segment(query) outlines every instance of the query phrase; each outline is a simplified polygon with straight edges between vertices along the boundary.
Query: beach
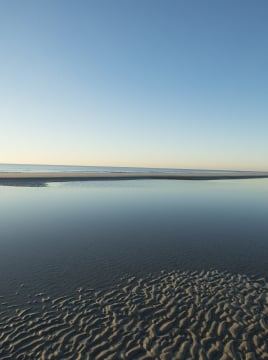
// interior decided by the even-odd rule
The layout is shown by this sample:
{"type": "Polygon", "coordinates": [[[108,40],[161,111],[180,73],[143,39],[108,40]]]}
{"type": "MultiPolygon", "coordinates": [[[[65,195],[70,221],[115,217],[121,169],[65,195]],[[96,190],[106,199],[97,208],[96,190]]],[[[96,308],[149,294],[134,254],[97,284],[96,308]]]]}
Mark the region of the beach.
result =
{"type": "Polygon", "coordinates": [[[222,359],[239,359],[243,360],[266,359],[268,355],[267,337],[268,333],[268,284],[265,279],[213,270],[197,272],[185,272],[175,271],[168,273],[163,271],[157,276],[149,276],[145,278],[124,278],[121,283],[109,290],[101,291],[80,288],[71,296],[52,298],[43,293],[35,294],[34,299],[29,300],[27,307],[15,308],[15,315],[10,316],[2,312],[0,316],[0,322],[2,330],[0,337],[0,355],[2,360],[21,359],[160,359],[222,359]],[[37,304],[41,307],[39,311],[32,310],[32,306],[37,304]]]}
{"type": "Polygon", "coordinates": [[[10,182],[21,178],[25,185],[0,186],[0,220],[1,232],[0,356],[1,360],[26,359],[91,359],[222,359],[266,359],[268,355],[268,283],[267,238],[268,184],[267,179],[250,178],[244,179],[229,178],[212,181],[197,181],[143,178],[115,181],[119,173],[98,182],[95,177],[100,174],[86,174],[85,181],[72,181],[82,175],[75,172],[66,174],[23,173],[1,175],[3,180],[10,182]],[[41,178],[44,186],[32,185],[41,178]],[[65,181],[52,181],[54,177],[65,181]]]}
{"type": "Polygon", "coordinates": [[[268,1],[110,1],[26,1],[0,1],[1,44],[0,169],[0,360],[268,360],[268,142],[267,73],[268,1]]]}

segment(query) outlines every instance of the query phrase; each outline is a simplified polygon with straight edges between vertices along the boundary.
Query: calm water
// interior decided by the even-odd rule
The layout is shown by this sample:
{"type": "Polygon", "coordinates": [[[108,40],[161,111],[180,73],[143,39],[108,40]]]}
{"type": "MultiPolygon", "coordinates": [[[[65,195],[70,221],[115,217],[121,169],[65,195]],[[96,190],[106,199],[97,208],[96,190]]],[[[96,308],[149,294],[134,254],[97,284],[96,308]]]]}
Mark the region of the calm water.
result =
{"type": "Polygon", "coordinates": [[[94,166],[75,166],[67,165],[69,166],[61,165],[50,165],[12,164],[0,164],[0,172],[36,172],[98,172],[102,173],[106,172],[110,173],[113,172],[153,172],[180,173],[191,173],[193,174],[205,172],[206,173],[216,174],[220,172],[228,173],[228,170],[210,170],[188,169],[171,169],[167,168],[163,169],[155,168],[128,167],[116,167],[94,166]]]}
{"type": "Polygon", "coordinates": [[[10,187],[0,186],[0,283],[1,295],[10,302],[23,301],[24,296],[40,292],[55,295],[67,293],[81,286],[94,287],[103,287],[112,285],[127,273],[140,276],[161,270],[182,269],[207,269],[214,268],[248,274],[259,274],[268,277],[268,179],[253,180],[181,181],[171,180],[99,181],[59,183],[51,184],[44,188],[24,187],[10,187]],[[14,294],[20,289],[20,297],[14,294]]]}

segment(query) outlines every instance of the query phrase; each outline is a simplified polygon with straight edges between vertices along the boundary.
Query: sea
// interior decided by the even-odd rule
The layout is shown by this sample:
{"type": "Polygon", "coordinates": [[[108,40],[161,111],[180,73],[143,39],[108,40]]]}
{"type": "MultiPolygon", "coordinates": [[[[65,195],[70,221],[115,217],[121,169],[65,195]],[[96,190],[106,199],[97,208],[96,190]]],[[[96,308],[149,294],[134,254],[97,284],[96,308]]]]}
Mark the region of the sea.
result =
{"type": "Polygon", "coordinates": [[[168,173],[189,174],[197,174],[202,173],[211,174],[226,173],[233,172],[233,170],[222,170],[200,169],[185,169],[163,168],[136,167],[95,166],[85,166],[59,165],[55,165],[21,164],[0,164],[0,173],[9,172],[19,173],[24,172],[28,173],[35,172],[49,173],[52,172],[83,172],[106,173],[118,173],[125,172],[129,173],[136,172],[168,173]]]}
{"type": "MultiPolygon", "coordinates": [[[[44,187],[6,186],[0,184],[0,274],[1,304],[22,304],[37,293],[46,294],[50,296],[63,296],[71,293],[80,287],[101,289],[113,287],[126,276],[142,277],[162,271],[183,270],[199,271],[214,269],[260,277],[268,278],[268,179],[212,180],[139,180],[100,181],[94,180],[79,182],[53,182],[44,187]]],[[[91,171],[96,172],[149,171],[143,168],[85,167],[33,165],[0,165],[0,172],[20,172],[91,171]]],[[[177,169],[176,172],[200,172],[200,170],[177,169]]],[[[148,169],[152,171],[163,171],[163,169],[148,169]]],[[[175,169],[166,169],[167,173],[175,169]]]]}

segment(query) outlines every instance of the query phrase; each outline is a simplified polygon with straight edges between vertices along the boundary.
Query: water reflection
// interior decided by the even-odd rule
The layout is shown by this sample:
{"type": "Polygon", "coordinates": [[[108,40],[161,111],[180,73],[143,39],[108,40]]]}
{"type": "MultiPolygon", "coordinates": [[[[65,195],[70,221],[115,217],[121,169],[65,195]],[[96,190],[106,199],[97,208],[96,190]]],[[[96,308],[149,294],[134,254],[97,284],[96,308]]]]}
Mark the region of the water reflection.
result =
{"type": "Polygon", "coordinates": [[[113,181],[70,183],[55,183],[43,188],[0,187],[0,221],[1,235],[0,239],[1,253],[0,257],[1,287],[6,294],[13,294],[20,283],[26,284],[31,291],[46,291],[54,293],[72,290],[82,285],[98,287],[111,284],[126,272],[139,275],[164,269],[170,270],[176,268],[190,269],[215,268],[229,271],[268,275],[268,262],[267,258],[268,240],[268,179],[257,180],[177,181],[163,180],[113,181]]]}

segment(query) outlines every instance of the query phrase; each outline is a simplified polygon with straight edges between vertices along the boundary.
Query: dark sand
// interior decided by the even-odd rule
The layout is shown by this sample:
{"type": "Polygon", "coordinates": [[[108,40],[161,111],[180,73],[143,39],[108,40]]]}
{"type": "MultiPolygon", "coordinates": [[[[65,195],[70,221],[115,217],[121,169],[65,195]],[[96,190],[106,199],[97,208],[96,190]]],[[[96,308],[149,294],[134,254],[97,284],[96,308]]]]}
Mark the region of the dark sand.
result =
{"type": "Polygon", "coordinates": [[[148,179],[193,180],[209,180],[232,179],[245,179],[264,178],[268,178],[268,172],[237,171],[231,172],[218,172],[217,174],[203,171],[199,173],[188,173],[186,172],[181,174],[177,173],[157,172],[116,172],[112,173],[86,172],[53,172],[49,173],[33,172],[29,173],[25,172],[19,173],[0,173],[0,185],[19,186],[42,186],[50,182],[82,181],[97,180],[129,180],[148,179]]]}
{"type": "Polygon", "coordinates": [[[157,276],[125,279],[111,290],[97,291],[90,289],[78,289],[73,295],[56,298],[51,298],[46,294],[36,294],[25,307],[16,308],[11,316],[10,311],[0,313],[0,356],[1,360],[28,359],[92,359],[96,360],[141,359],[218,359],[223,360],[232,359],[251,360],[268,358],[268,285],[264,279],[215,271],[185,272],[176,271],[168,273],[162,272],[157,276]],[[39,310],[32,308],[37,302],[40,306],[39,310]]]}

